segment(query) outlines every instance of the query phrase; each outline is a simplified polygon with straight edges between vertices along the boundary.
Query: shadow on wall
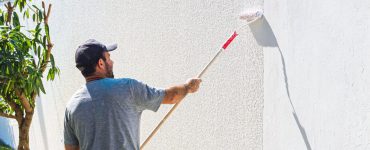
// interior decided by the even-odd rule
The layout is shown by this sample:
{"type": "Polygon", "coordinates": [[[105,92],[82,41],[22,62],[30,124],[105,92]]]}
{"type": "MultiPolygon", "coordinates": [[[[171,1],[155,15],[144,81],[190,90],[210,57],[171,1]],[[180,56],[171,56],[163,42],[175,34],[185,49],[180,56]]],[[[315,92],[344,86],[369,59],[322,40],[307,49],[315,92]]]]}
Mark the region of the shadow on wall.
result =
{"type": "Polygon", "coordinates": [[[270,26],[265,17],[262,17],[261,19],[251,24],[250,25],[251,30],[254,37],[259,45],[265,47],[276,47],[279,51],[282,63],[284,76],[285,86],[286,91],[291,107],[293,111],[292,114],[294,118],[300,132],[305,143],[307,150],[311,150],[311,147],[309,142],[307,136],[306,132],[304,128],[301,124],[299,120],[299,118],[295,110],[294,106],[290,97],[290,94],[288,80],[286,68],[285,61],[283,54],[278,44],[276,37],[273,32],[270,26]]]}
{"type": "Polygon", "coordinates": [[[39,122],[42,136],[43,141],[43,145],[46,150],[48,150],[49,149],[48,144],[48,140],[46,132],[45,118],[44,115],[43,106],[41,102],[41,98],[39,97],[38,97],[36,102],[37,104],[36,103],[37,109],[37,114],[39,118],[39,122]]]}
{"type": "Polygon", "coordinates": [[[254,37],[259,45],[265,47],[278,47],[279,49],[278,43],[274,34],[270,26],[265,17],[262,17],[262,18],[253,23],[249,25],[254,37]]]}

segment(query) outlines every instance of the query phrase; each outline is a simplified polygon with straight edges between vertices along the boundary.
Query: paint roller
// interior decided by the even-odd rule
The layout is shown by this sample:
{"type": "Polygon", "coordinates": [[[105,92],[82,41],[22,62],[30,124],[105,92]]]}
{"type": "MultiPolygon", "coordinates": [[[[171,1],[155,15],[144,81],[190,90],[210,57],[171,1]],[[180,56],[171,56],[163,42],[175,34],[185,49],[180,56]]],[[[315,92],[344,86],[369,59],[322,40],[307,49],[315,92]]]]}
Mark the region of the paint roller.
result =
{"type": "MultiPolygon", "coordinates": [[[[241,28],[246,27],[244,26],[248,25],[257,20],[263,16],[263,10],[260,8],[256,7],[254,8],[250,8],[243,12],[239,15],[239,19],[244,20],[246,21],[246,25],[241,26],[235,30],[231,36],[229,38],[222,46],[212,59],[210,61],[202,70],[198,75],[197,78],[201,78],[208,69],[213,63],[216,59],[221,53],[222,51],[226,50],[226,49],[229,45],[238,35],[237,31],[241,28]]],[[[143,143],[140,147],[140,149],[143,149],[144,147],[151,139],[157,132],[159,129],[167,119],[179,105],[180,104],[182,100],[181,100],[172,107],[171,109],[165,116],[152,132],[148,137],[143,143]]]]}
{"type": "Polygon", "coordinates": [[[236,37],[238,35],[236,31],[237,31],[245,26],[250,24],[257,20],[263,16],[263,12],[262,9],[256,8],[250,8],[252,9],[248,9],[240,14],[239,17],[239,19],[244,20],[248,23],[247,24],[239,27],[234,32],[230,37],[223,45],[211,60],[203,69],[198,75],[197,78],[201,78],[202,76],[219,55],[222,51],[226,50],[226,49],[228,46],[236,37]]]}

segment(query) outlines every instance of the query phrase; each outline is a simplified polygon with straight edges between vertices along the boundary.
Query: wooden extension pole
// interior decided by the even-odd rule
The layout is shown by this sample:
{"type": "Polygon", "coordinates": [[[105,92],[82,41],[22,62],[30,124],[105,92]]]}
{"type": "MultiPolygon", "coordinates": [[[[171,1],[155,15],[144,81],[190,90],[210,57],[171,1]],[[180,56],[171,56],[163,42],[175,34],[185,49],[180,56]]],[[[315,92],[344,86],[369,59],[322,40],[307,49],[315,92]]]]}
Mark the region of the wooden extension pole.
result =
{"type": "MultiPolygon", "coordinates": [[[[157,126],[152,132],[149,136],[143,143],[140,147],[140,149],[143,149],[145,146],[157,132],[161,127],[163,124],[174,111],[180,104],[182,101],[182,100],[180,101],[174,105],[171,109],[165,116],[157,126]]],[[[221,52],[227,48],[227,47],[238,34],[235,31],[234,33],[226,42],[215,55],[212,59],[203,69],[198,75],[197,78],[201,78],[203,75],[208,69],[215,60],[220,54],[221,52]]]]}

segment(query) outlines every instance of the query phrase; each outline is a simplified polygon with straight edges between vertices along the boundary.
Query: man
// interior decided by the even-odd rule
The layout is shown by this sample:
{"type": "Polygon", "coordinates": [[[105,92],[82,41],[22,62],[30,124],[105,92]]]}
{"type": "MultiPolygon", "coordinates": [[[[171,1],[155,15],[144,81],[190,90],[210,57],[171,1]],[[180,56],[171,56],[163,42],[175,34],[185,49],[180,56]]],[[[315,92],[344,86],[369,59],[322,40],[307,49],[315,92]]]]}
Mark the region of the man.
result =
{"type": "Polygon", "coordinates": [[[201,80],[196,78],[190,79],[184,84],[173,86],[166,89],[160,89],[154,88],[134,79],[124,78],[114,79],[113,71],[113,62],[110,58],[110,52],[116,49],[117,45],[106,46],[95,40],[88,40],[77,48],[75,56],[76,66],[79,69],[86,80],[86,84],[81,87],[72,97],[66,107],[64,123],[64,141],[66,150],[123,150],[121,149],[135,150],[139,150],[139,134],[141,113],[145,110],[157,111],[161,104],[175,104],[184,98],[189,93],[193,93],[198,90],[201,80]]]}

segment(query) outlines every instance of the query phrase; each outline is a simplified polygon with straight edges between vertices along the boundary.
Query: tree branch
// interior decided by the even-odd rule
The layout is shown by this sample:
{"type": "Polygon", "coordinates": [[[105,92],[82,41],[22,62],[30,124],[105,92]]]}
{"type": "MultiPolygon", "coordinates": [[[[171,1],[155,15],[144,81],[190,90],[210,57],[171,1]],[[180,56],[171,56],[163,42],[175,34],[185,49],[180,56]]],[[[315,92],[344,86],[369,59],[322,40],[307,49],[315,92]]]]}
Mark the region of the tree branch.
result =
{"type": "Polygon", "coordinates": [[[31,107],[30,103],[24,94],[22,93],[17,89],[15,89],[15,92],[18,97],[19,98],[22,105],[25,109],[26,112],[32,112],[33,108],[31,107]]]}
{"type": "Polygon", "coordinates": [[[36,92],[32,92],[31,97],[32,101],[33,99],[33,104],[31,104],[34,108],[36,104],[36,99],[37,93],[36,92]]]}
{"type": "Polygon", "coordinates": [[[20,109],[20,106],[13,101],[11,99],[9,95],[6,95],[4,101],[5,99],[6,104],[7,102],[9,106],[10,104],[10,106],[15,112],[15,119],[16,119],[18,123],[22,122],[23,117],[24,113],[23,110],[20,109]]]}
{"type": "Polygon", "coordinates": [[[1,112],[0,110],[0,116],[8,118],[16,119],[17,118],[13,115],[8,114],[4,112],[1,112]]]}
{"type": "Polygon", "coordinates": [[[15,5],[13,6],[11,6],[11,2],[7,2],[9,3],[5,4],[5,6],[7,9],[8,14],[6,22],[7,26],[9,22],[10,25],[12,14],[14,10],[15,5]]]}
{"type": "MultiPolygon", "coordinates": [[[[47,66],[48,61],[49,62],[51,51],[53,47],[53,45],[50,39],[50,35],[49,33],[49,38],[47,38],[47,51],[46,58],[47,59],[43,60],[43,64],[41,64],[41,67],[40,70],[42,74],[45,70],[47,66]]],[[[48,9],[49,10],[46,10],[44,0],[42,3],[43,10],[44,8],[44,14],[43,12],[44,18],[44,23],[45,27],[48,26],[48,20],[50,15],[51,7],[53,5],[49,4],[48,9]]]]}
{"type": "Polygon", "coordinates": [[[47,25],[48,23],[48,19],[50,15],[51,7],[53,5],[49,4],[48,7],[47,14],[46,12],[45,3],[46,2],[42,1],[42,7],[44,10],[43,14],[44,16],[44,21],[47,25]]]}

